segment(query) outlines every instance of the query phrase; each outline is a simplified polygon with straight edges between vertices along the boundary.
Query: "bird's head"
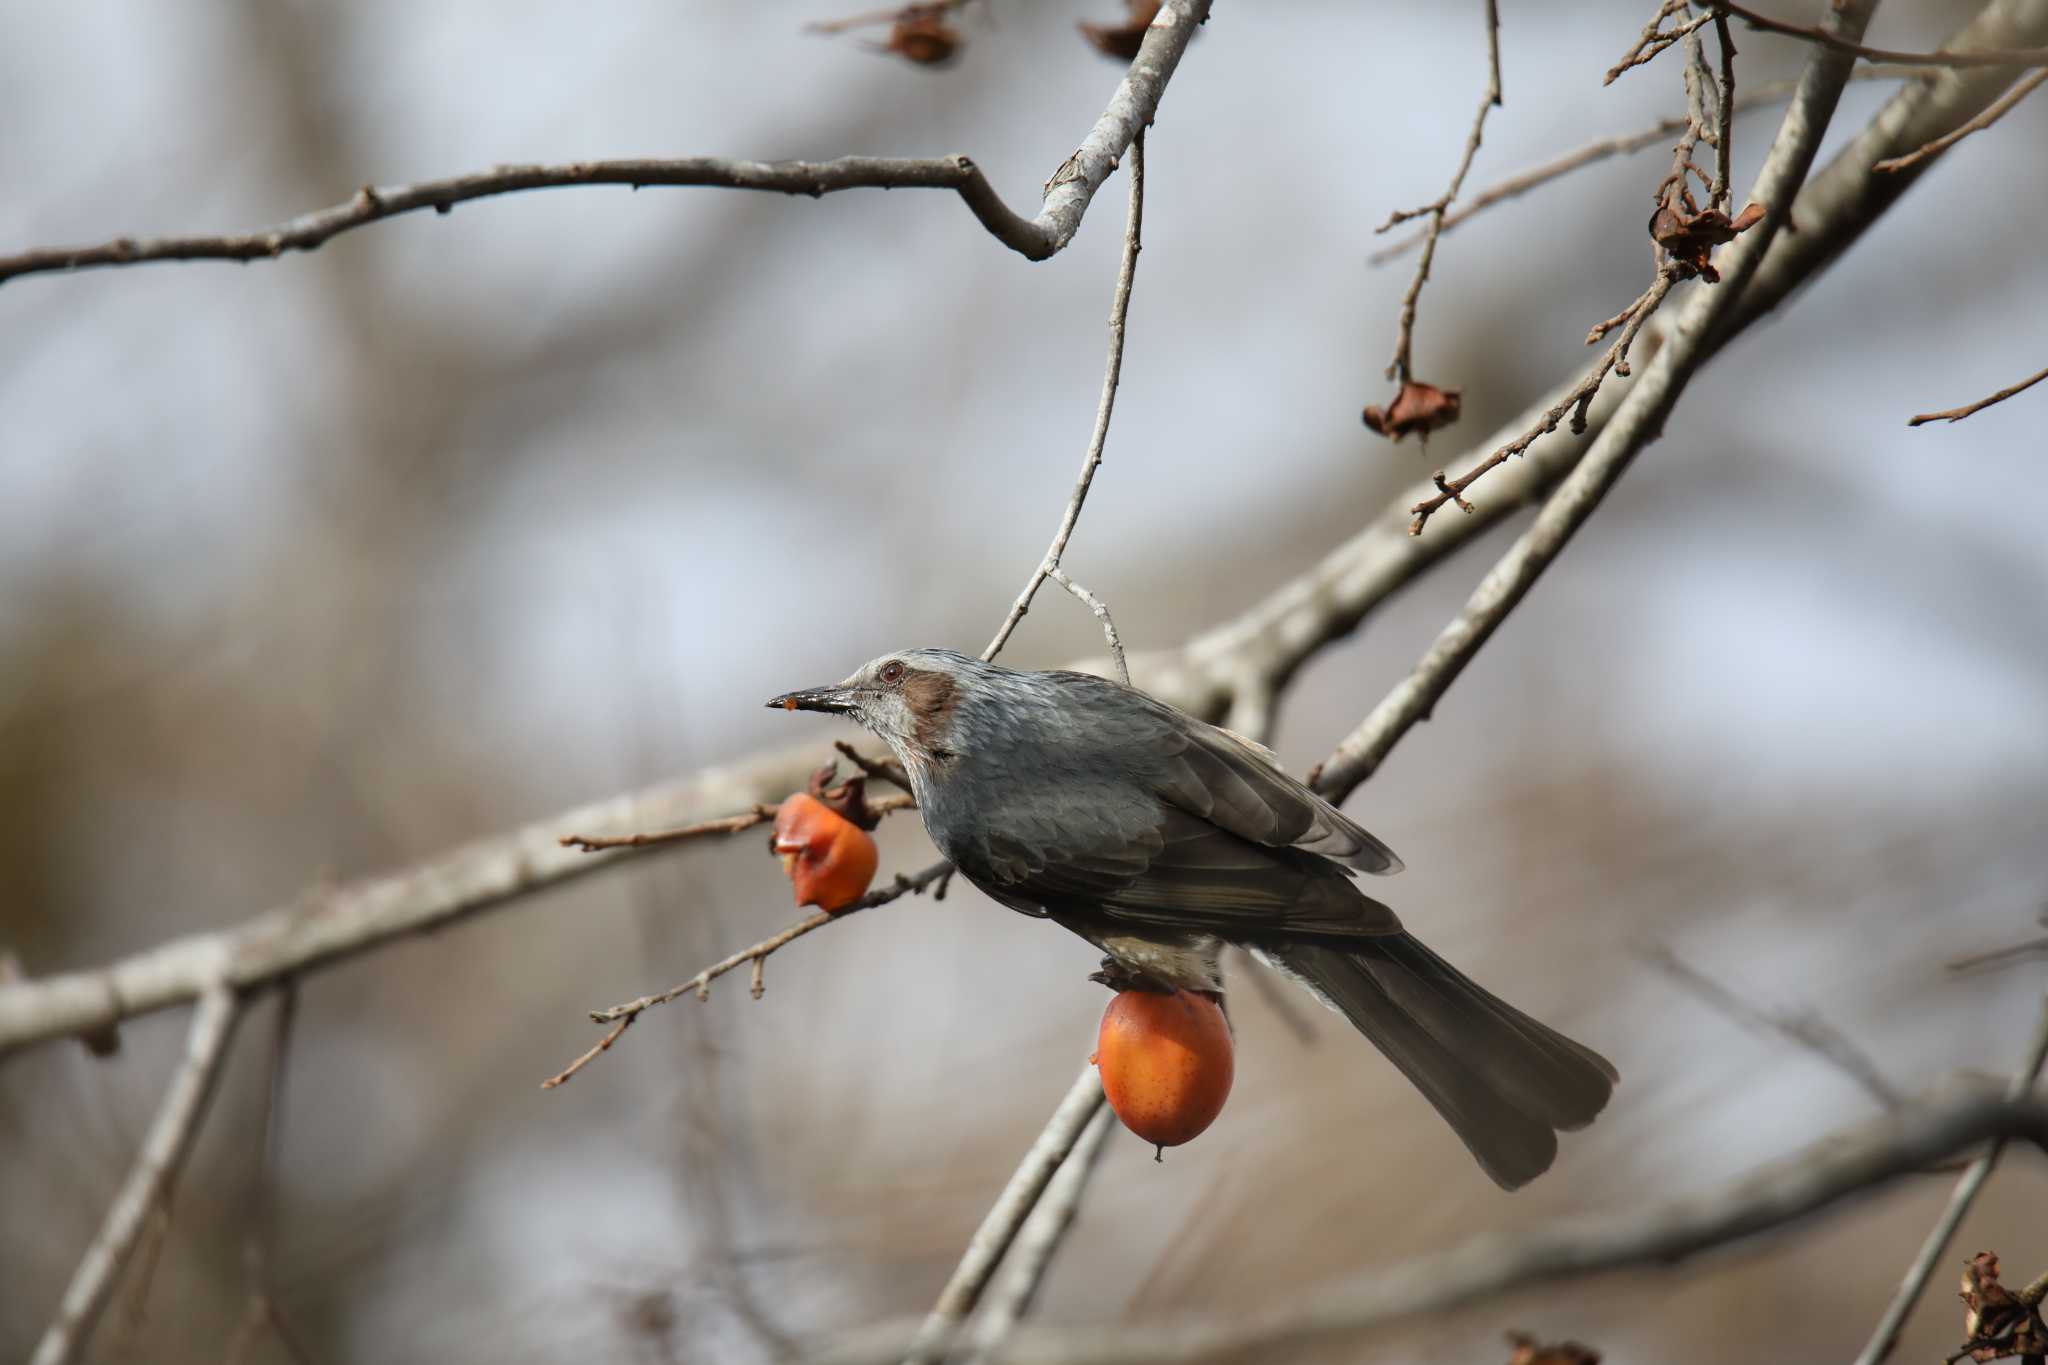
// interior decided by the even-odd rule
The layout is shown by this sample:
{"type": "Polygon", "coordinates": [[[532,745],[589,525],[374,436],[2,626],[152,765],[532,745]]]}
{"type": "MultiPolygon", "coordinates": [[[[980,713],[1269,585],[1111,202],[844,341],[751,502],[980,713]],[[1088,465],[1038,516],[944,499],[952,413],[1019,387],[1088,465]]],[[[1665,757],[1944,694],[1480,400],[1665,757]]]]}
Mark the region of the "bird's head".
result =
{"type": "Polygon", "coordinates": [[[912,649],[879,656],[836,685],[789,692],[767,702],[770,708],[815,711],[848,716],[882,739],[913,773],[958,751],[956,717],[962,702],[1002,669],[950,650],[912,649]]]}

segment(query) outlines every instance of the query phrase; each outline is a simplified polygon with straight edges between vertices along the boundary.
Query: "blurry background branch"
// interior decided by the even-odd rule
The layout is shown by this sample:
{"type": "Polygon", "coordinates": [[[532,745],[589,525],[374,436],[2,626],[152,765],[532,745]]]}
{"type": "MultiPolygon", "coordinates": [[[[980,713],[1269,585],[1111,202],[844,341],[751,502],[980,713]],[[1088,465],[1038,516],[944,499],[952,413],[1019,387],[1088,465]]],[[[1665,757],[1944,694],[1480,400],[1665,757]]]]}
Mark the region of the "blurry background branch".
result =
{"type": "MultiPolygon", "coordinates": [[[[1126,1324],[1020,1328],[1000,1359],[1019,1365],[1134,1365],[1138,1362],[1191,1362],[1227,1356],[1262,1355],[1413,1316],[1463,1309],[1536,1285],[1635,1268],[1666,1268],[1686,1258],[1784,1228],[1986,1141],[2018,1139],[2048,1150],[2048,1105],[1979,1096],[1937,1107],[1916,1107],[1827,1139],[1710,1197],[1650,1206],[1626,1213],[1563,1218],[1512,1236],[1493,1235],[1450,1251],[1406,1261],[1363,1279],[1252,1313],[1147,1320],[1126,1324]]],[[[887,1348],[871,1341],[853,1358],[885,1360],[887,1348]]]]}

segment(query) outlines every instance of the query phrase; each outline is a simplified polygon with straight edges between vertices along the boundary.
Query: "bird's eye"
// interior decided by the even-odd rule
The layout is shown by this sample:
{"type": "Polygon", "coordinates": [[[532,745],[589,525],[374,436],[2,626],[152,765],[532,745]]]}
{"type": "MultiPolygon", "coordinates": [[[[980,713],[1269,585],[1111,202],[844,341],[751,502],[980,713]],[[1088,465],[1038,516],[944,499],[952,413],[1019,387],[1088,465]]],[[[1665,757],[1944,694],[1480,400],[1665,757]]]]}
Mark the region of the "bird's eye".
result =
{"type": "Polygon", "coordinates": [[[894,685],[900,681],[905,671],[903,663],[897,660],[891,660],[882,666],[878,674],[879,680],[886,685],[894,685]]]}

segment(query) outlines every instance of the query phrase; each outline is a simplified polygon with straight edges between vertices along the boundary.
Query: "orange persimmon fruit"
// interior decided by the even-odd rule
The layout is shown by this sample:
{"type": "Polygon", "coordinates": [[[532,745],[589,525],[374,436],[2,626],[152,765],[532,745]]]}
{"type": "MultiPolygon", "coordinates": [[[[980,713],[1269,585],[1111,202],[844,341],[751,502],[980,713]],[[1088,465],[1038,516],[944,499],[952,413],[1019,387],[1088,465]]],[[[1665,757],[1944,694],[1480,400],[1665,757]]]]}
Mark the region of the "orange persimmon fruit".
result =
{"type": "Polygon", "coordinates": [[[876,843],[867,832],[813,796],[799,792],[786,799],[778,809],[771,849],[781,857],[785,871],[793,883],[796,903],[836,913],[855,903],[865,894],[879,865],[876,843]]]}
{"type": "Polygon", "coordinates": [[[1128,1130],[1161,1148],[1186,1143],[1204,1131],[1221,1114],[1234,1076],[1234,1047],[1229,1024],[1218,1002],[1205,993],[1178,991],[1168,994],[1138,990],[1119,991],[1102,1015],[1095,1060],[1109,1104],[1128,1130]]]}

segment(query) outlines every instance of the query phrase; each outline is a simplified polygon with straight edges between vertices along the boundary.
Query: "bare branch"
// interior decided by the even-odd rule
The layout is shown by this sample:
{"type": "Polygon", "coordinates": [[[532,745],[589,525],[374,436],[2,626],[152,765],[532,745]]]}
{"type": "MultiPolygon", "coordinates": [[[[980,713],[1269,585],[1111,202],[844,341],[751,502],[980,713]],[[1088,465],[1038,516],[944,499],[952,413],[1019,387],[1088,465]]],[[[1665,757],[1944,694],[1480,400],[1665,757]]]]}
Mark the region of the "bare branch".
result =
{"type": "Polygon", "coordinates": [[[834,748],[870,778],[887,782],[906,792],[911,791],[909,778],[901,764],[892,758],[871,759],[863,755],[849,742],[842,740],[834,740],[834,748]]]}
{"type": "Polygon", "coordinates": [[[1967,68],[1984,67],[2048,67],[2048,47],[1969,49],[1945,49],[1927,54],[1872,48],[1844,38],[1830,28],[1819,26],[1799,26],[1765,16],[1729,0],[1703,0],[1715,10],[1734,15],[1756,29],[1796,38],[1868,61],[1925,67],[1967,68]]]}
{"type": "Polygon", "coordinates": [[[1002,1259],[1055,1174],[1106,1100],[1093,1063],[1085,1065],[980,1225],[933,1308],[911,1340],[903,1365],[932,1365],[944,1357],[957,1331],[975,1306],[1002,1259]]]}
{"type": "Polygon", "coordinates": [[[1375,232],[1382,234],[1403,222],[1425,215],[1429,218],[1417,267],[1401,304],[1394,352],[1385,377],[1405,384],[1412,376],[1412,336],[1421,292],[1427,282],[1448,209],[1456,199],[1482,143],[1484,125],[1490,110],[1504,102],[1500,69],[1498,0],[1483,0],[1487,35],[1488,83],[1473,119],[1460,159],[1445,192],[1432,202],[1414,210],[1396,211],[1375,232]]]}
{"type": "MultiPolygon", "coordinates": [[[[586,852],[649,847],[685,841],[706,835],[741,832],[775,820],[779,807],[763,803],[738,814],[667,830],[611,836],[565,835],[558,840],[563,846],[586,852]]],[[[877,816],[915,808],[914,796],[893,795],[865,800],[865,811],[877,816]]],[[[895,781],[884,769],[882,775],[888,780],[895,781]]]]}
{"type": "Polygon", "coordinates": [[[1049,571],[1048,576],[1090,609],[1102,624],[1109,649],[1120,679],[1127,687],[1131,682],[1127,659],[1110,613],[1105,603],[1068,575],[1063,568],[1054,567],[1049,571]]]}
{"type": "MultiPolygon", "coordinates": [[[[1617,156],[1631,154],[1661,143],[1688,126],[1689,117],[1669,118],[1639,130],[1598,140],[1491,184],[1445,215],[1442,230],[1446,233],[1487,209],[1559,179],[1585,167],[1617,156]]],[[[1783,102],[1797,90],[1797,80],[1762,83],[1736,95],[1732,112],[1736,116],[1783,102]]],[[[1927,79],[1927,73],[1922,69],[1864,65],[1852,72],[1851,81],[1912,78],[1927,79]]],[[[1427,232],[1419,231],[1369,255],[1368,263],[1377,267],[1422,244],[1427,232]]]]}
{"type": "Polygon", "coordinates": [[[1976,117],[1949,133],[1905,155],[1880,161],[1872,168],[1879,172],[1892,173],[1905,169],[1942,152],[1964,138],[1989,127],[1998,121],[2043,82],[2048,82],[2048,70],[2037,70],[2022,79],[2003,97],[1976,117]]]}
{"type": "Polygon", "coordinates": [[[1641,955],[1695,995],[1746,1026],[1778,1034],[1835,1066],[1867,1092],[1881,1108],[1896,1109],[1905,1101],[1865,1050],[1818,1015],[1802,1012],[1775,1012],[1761,1008],[1686,962],[1665,945],[1651,943],[1640,950],[1641,955]]]}
{"type": "Polygon", "coordinates": [[[1107,1106],[1097,1109],[1069,1156],[1063,1161],[1017,1235],[1005,1269],[982,1312],[971,1341],[972,1360],[986,1360],[998,1354],[1034,1300],[1053,1259],[1077,1215],[1079,1204],[1093,1173],[1107,1147],[1106,1141],[1117,1121],[1107,1106]]]}
{"type": "Polygon", "coordinates": [[[935,899],[943,899],[945,885],[955,869],[943,860],[911,876],[897,875],[889,886],[872,891],[839,910],[819,912],[707,968],[691,978],[664,991],[590,1013],[590,1018],[596,1023],[611,1023],[615,1026],[595,1045],[558,1073],[540,1084],[543,1089],[558,1088],[603,1052],[608,1051],[639,1016],[649,1008],[671,1002],[687,994],[695,994],[700,1001],[709,999],[709,983],[743,966],[752,966],[751,995],[759,1000],[764,993],[764,965],[766,958],[796,939],[856,912],[888,904],[909,894],[920,894],[936,885],[935,899]]]}
{"type": "Polygon", "coordinates": [[[1662,27],[1666,20],[1684,14],[1689,6],[1689,0],[1662,0],[1659,8],[1631,48],[1604,76],[1602,85],[1610,85],[1629,70],[1647,64],[1669,47],[1693,35],[1712,19],[1711,13],[1695,16],[1668,30],[1662,27]]]}
{"type": "Polygon", "coordinates": [[[1045,260],[1070,244],[1094,195],[1133,140],[1150,123],[1193,33],[1208,17],[1212,0],[1166,0],[1154,19],[1132,64],[1084,142],[1048,180],[1039,214],[1027,220],[1006,206],[971,159],[962,155],[933,158],[847,157],[821,162],[764,162],[714,157],[606,160],[555,165],[507,165],[476,173],[407,185],[362,188],[351,201],[251,233],[141,239],[123,236],[98,245],[30,250],[0,259],[0,282],[22,275],[177,260],[261,260],[318,248],[337,234],[426,208],[445,214],[460,202],[524,191],[587,185],[717,187],[819,196],[853,188],[945,189],[957,192],[984,227],[1002,243],[1030,259],[1045,260]]]}
{"type": "MultiPolygon", "coordinates": [[[[1878,1365],[1892,1353],[1899,1334],[1953,1236],[2005,1149],[2007,1138],[2001,1135],[1969,1165],[1959,1180],[1948,1203],[1876,1327],[1871,1338],[1857,1358],[1855,1365],[1878,1365]]],[[[2029,1096],[2048,1056],[2048,995],[2044,995],[2039,1016],[2029,1046],[2004,1095],[2009,1103],[2017,1104],[2029,1096]]]]}
{"type": "MultiPolygon", "coordinates": [[[[1639,451],[1658,435],[1693,373],[1713,354],[1710,340],[1732,314],[1794,201],[1846,82],[1849,61],[1826,48],[1815,51],[1749,199],[1767,208],[1761,223],[1730,246],[1723,286],[1695,290],[1668,340],[1623,401],[1618,412],[1524,533],[1479,584],[1462,612],[1442,632],[1418,664],[1317,770],[1319,790],[1338,801],[1374,770],[1406,730],[1429,714],[1435,703],[1602,500],[1639,451]]],[[[1876,0],[1848,0],[1830,11],[1829,23],[1848,38],[1859,37],[1876,0]]]]}
{"type": "Polygon", "coordinates": [[[55,1317],[32,1356],[32,1365],[62,1365],[78,1356],[151,1215],[165,1203],[212,1095],[239,1011],[237,996],[225,982],[215,982],[200,995],[188,1035],[185,1054],[146,1133],[134,1163],[71,1280],[55,1317]]]}
{"type": "Polygon", "coordinates": [[[1720,61],[1719,96],[1713,143],[1716,149],[1716,174],[1710,191],[1711,207],[1726,213],[1731,212],[1732,151],[1732,128],[1736,95],[1736,83],[1733,60],[1736,54],[1725,13],[1715,11],[1715,28],[1720,61]]]}
{"type": "Polygon", "coordinates": [[[2016,384],[1970,404],[1958,408],[1921,414],[1910,419],[1908,425],[1914,427],[1936,421],[1946,421],[1952,423],[1962,420],[1982,410],[2011,398],[2048,378],[2048,368],[2016,384]]]}
{"type": "Polygon", "coordinates": [[[1030,607],[1034,594],[1060,563],[1102,458],[1120,377],[1131,288],[1140,251],[1144,189],[1144,141],[1142,131],[1130,145],[1129,196],[1124,245],[1108,323],[1110,335],[1107,363],[1095,421],[1084,461],[1060,523],[1045,555],[1033,572],[983,654],[985,661],[994,659],[1030,607]]]}
{"type": "MultiPolygon", "coordinates": [[[[1614,1213],[1551,1220],[1511,1237],[1493,1234],[1446,1252],[1420,1257],[1307,1297],[1247,1312],[1056,1328],[1027,1326],[1018,1331],[1001,1358],[1012,1365],[1131,1365],[1132,1361],[1189,1362],[1221,1357],[1269,1360],[1287,1349],[1404,1319],[1450,1311],[1529,1287],[1629,1269],[1664,1269],[1694,1255],[1740,1243],[1802,1221],[1988,1140],[2017,1138],[2048,1150],[2048,1105],[1975,1097],[1943,1107],[1910,1109],[1816,1143],[1790,1159],[1770,1165],[1719,1193],[1614,1213]]],[[[856,1350],[829,1357],[841,1361],[884,1358],[880,1333],[856,1350]]]]}

